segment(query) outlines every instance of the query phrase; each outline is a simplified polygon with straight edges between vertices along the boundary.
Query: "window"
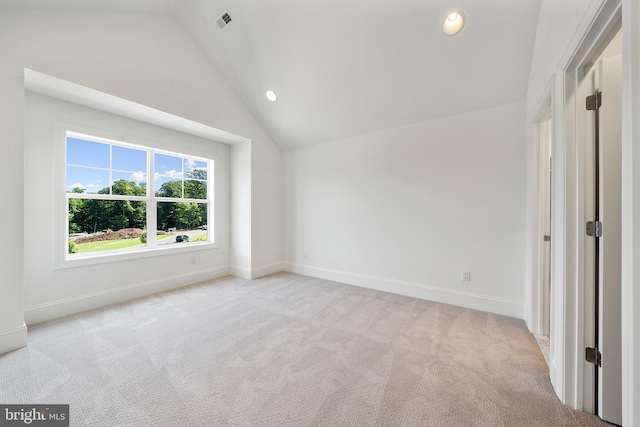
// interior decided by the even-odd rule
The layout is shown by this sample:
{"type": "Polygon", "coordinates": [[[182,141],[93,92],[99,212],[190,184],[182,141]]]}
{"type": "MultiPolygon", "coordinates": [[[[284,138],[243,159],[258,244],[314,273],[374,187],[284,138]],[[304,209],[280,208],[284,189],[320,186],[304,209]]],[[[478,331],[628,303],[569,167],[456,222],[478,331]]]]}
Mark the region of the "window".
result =
{"type": "Polygon", "coordinates": [[[159,249],[190,247],[212,242],[209,230],[209,218],[212,213],[211,204],[213,160],[194,157],[90,136],[66,132],[65,185],[68,231],[66,259],[159,249]]]}

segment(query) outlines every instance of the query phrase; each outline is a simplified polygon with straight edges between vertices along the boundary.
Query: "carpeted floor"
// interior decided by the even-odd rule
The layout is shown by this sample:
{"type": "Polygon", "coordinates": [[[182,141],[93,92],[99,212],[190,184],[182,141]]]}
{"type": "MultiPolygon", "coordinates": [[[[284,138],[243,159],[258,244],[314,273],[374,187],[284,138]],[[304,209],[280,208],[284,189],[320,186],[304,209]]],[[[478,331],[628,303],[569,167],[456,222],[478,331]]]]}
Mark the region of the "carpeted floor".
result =
{"type": "Polygon", "coordinates": [[[230,277],[96,310],[29,328],[29,347],[0,356],[0,403],[70,403],[72,426],[309,426],[552,426],[607,425],[591,415],[576,413],[560,403],[552,390],[546,365],[534,339],[521,320],[285,273],[250,281],[230,277]]]}

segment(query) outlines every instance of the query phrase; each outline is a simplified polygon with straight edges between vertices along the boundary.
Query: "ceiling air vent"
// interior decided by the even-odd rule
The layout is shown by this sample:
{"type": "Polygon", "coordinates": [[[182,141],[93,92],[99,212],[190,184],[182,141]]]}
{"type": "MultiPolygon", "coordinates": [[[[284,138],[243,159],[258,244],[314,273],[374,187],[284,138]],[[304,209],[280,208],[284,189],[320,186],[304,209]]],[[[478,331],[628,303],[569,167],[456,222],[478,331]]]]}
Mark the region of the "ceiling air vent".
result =
{"type": "Polygon", "coordinates": [[[232,21],[232,19],[230,15],[227,10],[224,10],[221,16],[216,22],[220,29],[222,29],[232,21]]]}

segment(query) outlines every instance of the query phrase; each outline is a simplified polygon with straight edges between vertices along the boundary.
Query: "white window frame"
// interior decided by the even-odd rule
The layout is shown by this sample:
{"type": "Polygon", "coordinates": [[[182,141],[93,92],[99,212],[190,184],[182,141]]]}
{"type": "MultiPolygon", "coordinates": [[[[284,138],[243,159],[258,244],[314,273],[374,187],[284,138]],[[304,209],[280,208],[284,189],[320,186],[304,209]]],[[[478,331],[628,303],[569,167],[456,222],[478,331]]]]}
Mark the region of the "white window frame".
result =
{"type": "Polygon", "coordinates": [[[58,199],[59,225],[56,241],[56,268],[66,268],[113,262],[171,254],[214,249],[218,247],[215,238],[215,190],[215,156],[209,156],[173,151],[155,147],[154,143],[134,137],[118,135],[95,129],[84,129],[79,126],[60,124],[56,133],[56,139],[62,143],[57,158],[57,190],[60,194],[58,199]],[[68,193],[66,186],[66,157],[67,137],[73,137],[101,143],[147,151],[147,196],[116,195],[104,194],[68,193]],[[146,246],[121,249],[114,251],[103,251],[79,254],[68,254],[69,236],[69,220],[68,211],[69,201],[73,198],[103,200],[126,200],[147,201],[146,216],[147,240],[146,246]],[[196,160],[207,163],[207,199],[200,199],[155,197],[154,158],[156,153],[196,160]],[[207,241],[189,243],[182,245],[157,245],[157,202],[194,202],[207,204],[207,241]]]}

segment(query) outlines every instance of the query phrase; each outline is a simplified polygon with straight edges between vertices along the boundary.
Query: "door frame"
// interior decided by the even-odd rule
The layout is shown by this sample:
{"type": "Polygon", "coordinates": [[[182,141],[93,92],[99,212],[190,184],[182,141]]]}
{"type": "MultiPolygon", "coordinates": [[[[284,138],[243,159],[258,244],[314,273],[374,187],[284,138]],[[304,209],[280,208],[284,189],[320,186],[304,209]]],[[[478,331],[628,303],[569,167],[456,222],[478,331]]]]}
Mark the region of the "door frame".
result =
{"type": "MultiPolygon", "coordinates": [[[[530,120],[531,126],[531,142],[528,154],[530,160],[527,164],[528,184],[529,193],[527,200],[530,206],[527,210],[528,214],[529,231],[527,235],[527,246],[531,251],[527,259],[528,282],[527,289],[528,293],[525,319],[531,332],[542,335],[544,318],[543,288],[544,284],[542,262],[543,252],[542,231],[542,217],[544,208],[541,198],[541,185],[543,169],[542,160],[542,125],[549,117],[553,123],[553,100],[552,93],[555,79],[553,75],[544,90],[541,100],[534,109],[534,117],[530,120]]],[[[553,148],[553,135],[551,144],[553,148]]]]}
{"type": "MultiPolygon", "coordinates": [[[[601,239],[586,237],[584,227],[580,247],[584,251],[583,268],[584,316],[583,320],[584,338],[584,346],[602,350],[602,334],[603,318],[597,319],[598,313],[603,316],[602,305],[607,294],[602,287],[604,270],[599,269],[600,279],[596,282],[596,266],[603,267],[604,246],[609,238],[615,239],[610,233],[615,224],[620,227],[620,221],[610,223],[608,219],[602,217],[606,231],[601,239]],[[596,241],[600,246],[600,258],[595,260],[596,241]],[[596,283],[599,283],[600,295],[596,306],[596,283]]],[[[583,101],[582,109],[578,108],[576,112],[583,118],[577,127],[579,144],[578,150],[582,152],[583,161],[580,163],[584,169],[581,181],[583,200],[580,205],[585,211],[584,222],[595,220],[597,186],[595,180],[597,175],[594,165],[595,131],[594,133],[595,111],[586,111],[583,101]]],[[[602,75],[601,63],[610,59],[599,57],[594,64],[589,63],[585,66],[582,81],[578,82],[578,107],[580,107],[580,100],[603,90],[600,86],[602,75]]],[[[596,383],[596,371],[604,372],[590,363],[583,363],[583,411],[591,413],[600,413],[599,403],[594,400],[597,395],[594,390],[599,387],[596,383]]],[[[610,99],[609,89],[603,92],[603,106],[604,116],[600,112],[600,129],[603,129],[603,118],[612,108],[605,100],[610,99]]],[[[600,192],[600,210],[606,198],[611,197],[614,193],[600,192]]],[[[600,173],[606,183],[612,177],[601,169],[600,173]]],[[[611,30],[616,34],[620,29],[620,20],[611,30]]],[[[605,148],[600,148],[600,159],[606,159],[605,148]]],[[[599,143],[606,147],[606,138],[599,143]]],[[[599,210],[601,215],[609,210],[606,206],[604,211],[599,210]]],[[[603,376],[597,382],[602,386],[603,376]]],[[[620,200],[615,203],[621,209],[620,200]]],[[[619,306],[614,313],[619,314],[619,306]]],[[[617,396],[619,391],[614,394],[608,396],[617,396]]],[[[617,260],[622,259],[618,253],[617,260]]],[[[619,165],[614,169],[619,171],[619,165]]],[[[616,271],[621,272],[620,266],[616,271]]],[[[599,394],[599,401],[603,395],[599,394]]],[[[611,353],[605,349],[606,354],[611,353]]],[[[612,406],[608,404],[609,411],[612,406]]],[[[601,178],[599,185],[603,183],[601,178]]],[[[622,349],[618,346],[617,351],[622,349]]]]}
{"type": "Polygon", "coordinates": [[[593,282],[587,276],[592,254],[587,248],[589,244],[584,229],[586,221],[591,219],[592,212],[587,209],[590,188],[586,182],[590,178],[591,158],[585,141],[593,137],[591,128],[587,126],[584,99],[591,91],[586,79],[593,64],[621,26],[622,10],[621,0],[606,0],[601,2],[585,32],[584,37],[564,63],[563,69],[563,100],[558,119],[562,124],[559,128],[562,133],[558,145],[564,157],[564,171],[565,211],[562,219],[565,233],[565,257],[562,275],[558,274],[553,279],[563,279],[565,284],[565,305],[554,310],[564,310],[564,345],[566,350],[564,364],[564,402],[577,409],[593,413],[595,405],[593,398],[593,367],[584,361],[584,348],[593,341],[594,331],[592,304],[593,282]]]}
{"type": "Polygon", "coordinates": [[[622,0],[623,52],[622,107],[622,273],[621,294],[622,304],[621,308],[622,324],[621,328],[622,348],[622,398],[623,426],[640,425],[640,289],[636,289],[635,282],[640,279],[640,226],[633,226],[640,223],[640,148],[640,108],[640,3],[636,0],[622,0]]]}
{"type": "MultiPolygon", "coordinates": [[[[622,2],[628,7],[632,0],[592,0],[572,40],[559,64],[558,70],[538,106],[543,107],[550,98],[552,109],[553,137],[552,154],[554,165],[551,242],[552,257],[551,274],[552,290],[550,360],[550,378],[556,392],[562,402],[578,410],[593,408],[592,392],[584,393],[591,380],[584,370],[585,327],[585,299],[584,273],[585,265],[585,241],[584,224],[589,213],[585,212],[585,154],[582,142],[584,127],[584,101],[579,85],[590,63],[598,57],[614,28],[619,28],[624,17],[625,29],[631,18],[622,14],[622,2]]],[[[527,257],[528,301],[525,317],[532,332],[540,331],[542,303],[537,298],[541,291],[535,269],[539,251],[532,240],[539,206],[534,201],[534,189],[540,180],[534,179],[533,133],[529,150],[532,162],[528,162],[529,177],[528,246],[531,251],[527,257]]],[[[632,426],[633,412],[633,387],[623,381],[623,421],[632,426]]],[[[632,369],[633,359],[623,358],[623,379],[632,369]]],[[[623,49],[623,58],[630,58],[632,54],[628,36],[626,34],[623,49]]],[[[631,77],[625,74],[629,68],[628,63],[623,74],[623,91],[630,86],[631,77]]],[[[623,128],[629,126],[630,118],[623,107],[623,128]]],[[[623,295],[634,283],[623,280],[623,295]]],[[[623,134],[623,151],[632,144],[623,134]]],[[[633,317],[633,307],[623,306],[623,320],[625,310],[631,309],[629,316],[633,317]]],[[[534,129],[537,122],[535,116],[528,121],[534,129]]],[[[539,108],[535,114],[539,114],[543,108],[539,108]]],[[[623,329],[623,344],[626,333],[623,329]]],[[[626,335],[633,336],[633,330],[626,335]]],[[[627,219],[627,229],[631,220],[627,219]]],[[[623,252],[623,270],[625,256],[623,252]]]]}

